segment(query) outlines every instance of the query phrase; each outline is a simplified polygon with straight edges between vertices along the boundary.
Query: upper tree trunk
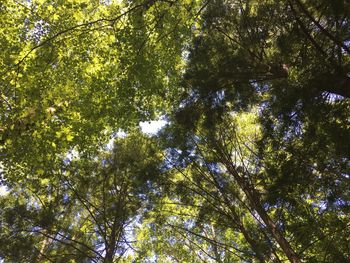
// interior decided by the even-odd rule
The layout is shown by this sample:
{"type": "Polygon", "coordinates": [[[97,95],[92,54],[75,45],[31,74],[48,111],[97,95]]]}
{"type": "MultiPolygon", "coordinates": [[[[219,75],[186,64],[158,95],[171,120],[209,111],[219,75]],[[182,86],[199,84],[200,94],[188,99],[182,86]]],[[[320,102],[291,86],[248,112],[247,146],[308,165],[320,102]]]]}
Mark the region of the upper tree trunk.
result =
{"type": "Polygon", "coordinates": [[[272,235],[283,251],[291,263],[302,263],[299,257],[285,238],[276,225],[265,210],[261,204],[258,192],[252,187],[248,184],[245,181],[237,172],[233,166],[229,162],[225,161],[225,165],[230,173],[235,179],[240,187],[243,191],[247,197],[252,207],[258,214],[265,224],[268,230],[272,235]]]}

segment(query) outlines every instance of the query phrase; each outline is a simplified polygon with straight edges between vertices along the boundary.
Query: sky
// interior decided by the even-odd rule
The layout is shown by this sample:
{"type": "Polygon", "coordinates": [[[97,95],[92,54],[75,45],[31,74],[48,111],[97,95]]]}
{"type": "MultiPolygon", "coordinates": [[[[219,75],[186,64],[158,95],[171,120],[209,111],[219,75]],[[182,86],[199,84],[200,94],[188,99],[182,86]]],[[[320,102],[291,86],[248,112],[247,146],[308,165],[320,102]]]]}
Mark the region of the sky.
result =
{"type": "Polygon", "coordinates": [[[168,123],[167,122],[166,120],[159,119],[161,120],[150,121],[140,122],[139,124],[143,133],[154,135],[155,134],[168,123]]]}
{"type": "Polygon", "coordinates": [[[7,187],[3,185],[1,185],[0,188],[0,196],[2,196],[6,195],[8,191],[7,192],[7,187]]]}
{"type": "MultiPolygon", "coordinates": [[[[167,124],[167,121],[163,119],[158,119],[160,120],[155,120],[140,122],[139,125],[141,129],[142,132],[149,135],[154,135],[162,128],[167,124]]],[[[120,130],[114,135],[116,136],[110,139],[107,145],[107,149],[112,149],[113,147],[115,137],[124,137],[126,136],[126,133],[124,131],[120,130]]]]}

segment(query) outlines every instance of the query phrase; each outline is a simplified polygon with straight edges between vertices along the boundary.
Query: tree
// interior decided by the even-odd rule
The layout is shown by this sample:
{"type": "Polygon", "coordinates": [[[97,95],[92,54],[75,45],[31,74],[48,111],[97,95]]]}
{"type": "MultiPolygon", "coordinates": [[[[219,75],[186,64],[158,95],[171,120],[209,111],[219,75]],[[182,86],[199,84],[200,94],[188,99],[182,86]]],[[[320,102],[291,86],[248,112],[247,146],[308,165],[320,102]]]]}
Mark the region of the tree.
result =
{"type": "MultiPolygon", "coordinates": [[[[209,5],[204,17],[203,27],[194,40],[183,84],[185,88],[183,98],[173,120],[180,128],[166,137],[182,152],[179,156],[180,166],[193,164],[199,157],[202,163],[223,165],[238,189],[242,190],[247,201],[246,205],[259,217],[273,242],[277,243],[290,262],[300,262],[301,257],[314,262],[325,260],[341,262],[348,260],[347,248],[340,245],[349,243],[344,235],[339,240],[340,249],[331,243],[348,222],[348,176],[349,172],[347,118],[349,107],[343,79],[348,69],[347,27],[340,20],[347,16],[347,8],[335,14],[334,5],[324,2],[319,6],[298,1],[290,1],[286,4],[276,1],[257,2],[253,1],[213,1],[209,5]],[[235,128],[230,133],[228,114],[250,110],[257,107],[262,131],[262,135],[254,140],[252,150],[254,162],[250,163],[254,170],[240,169],[239,161],[232,160],[233,154],[247,147],[245,140],[237,140],[235,128]],[[313,239],[306,240],[302,232],[308,230],[313,239]],[[235,149],[229,146],[231,141],[237,141],[235,149]],[[321,15],[317,20],[312,18],[312,13],[321,15]],[[200,144],[203,148],[200,153],[196,152],[200,144]],[[333,56],[340,48],[335,61],[333,56]],[[216,158],[210,157],[210,151],[216,158]]],[[[210,188],[219,193],[222,186],[213,184],[210,188]]],[[[222,196],[230,196],[235,190],[227,190],[222,196]]],[[[204,180],[205,172],[198,177],[204,180]]]]}
{"type": "Polygon", "coordinates": [[[153,140],[135,132],[126,137],[117,139],[114,145],[113,153],[105,153],[101,152],[99,156],[77,158],[63,165],[60,174],[56,174],[57,180],[40,180],[40,185],[34,190],[35,184],[34,178],[28,179],[27,186],[23,193],[18,193],[16,188],[11,189],[11,193],[3,198],[3,210],[1,214],[2,228],[1,239],[4,244],[0,251],[0,255],[5,259],[27,260],[33,262],[41,262],[47,260],[51,262],[66,262],[70,260],[77,262],[117,262],[123,260],[125,252],[133,246],[132,233],[132,225],[136,223],[140,212],[147,207],[152,189],[157,182],[161,157],[153,140]],[[16,244],[21,244],[20,254],[12,250],[16,244]],[[50,195],[46,194],[42,190],[51,191],[50,195]],[[17,194],[20,197],[15,200],[13,194],[17,194]],[[27,241],[21,245],[22,240],[27,241]]]}

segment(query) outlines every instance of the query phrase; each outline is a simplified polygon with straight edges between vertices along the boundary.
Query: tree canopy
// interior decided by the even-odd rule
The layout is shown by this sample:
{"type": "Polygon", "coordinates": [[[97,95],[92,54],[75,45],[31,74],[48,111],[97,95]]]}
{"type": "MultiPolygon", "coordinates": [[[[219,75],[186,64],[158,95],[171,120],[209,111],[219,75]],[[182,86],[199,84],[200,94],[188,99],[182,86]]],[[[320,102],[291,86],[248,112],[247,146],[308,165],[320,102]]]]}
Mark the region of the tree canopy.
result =
{"type": "Polygon", "coordinates": [[[350,262],[350,7],[349,1],[303,0],[92,0],[5,0],[0,3],[0,101],[0,262],[243,262],[350,262]],[[161,120],[167,121],[165,127],[155,134],[143,133],[139,123],[161,120]]]}

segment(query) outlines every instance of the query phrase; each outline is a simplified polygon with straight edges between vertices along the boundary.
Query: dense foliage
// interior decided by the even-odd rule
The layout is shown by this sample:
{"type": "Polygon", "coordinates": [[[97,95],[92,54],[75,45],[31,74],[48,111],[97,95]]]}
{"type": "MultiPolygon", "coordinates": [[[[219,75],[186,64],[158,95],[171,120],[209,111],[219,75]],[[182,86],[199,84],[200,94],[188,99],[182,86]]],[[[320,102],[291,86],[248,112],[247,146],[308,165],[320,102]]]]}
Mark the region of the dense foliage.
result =
{"type": "Polygon", "coordinates": [[[0,84],[0,259],[4,262],[323,262],[350,262],[350,3],[346,0],[205,0],[91,0],[5,0],[0,3],[0,84]],[[161,119],[168,123],[158,134],[144,134],[138,126],[141,122],[161,119]]]}

